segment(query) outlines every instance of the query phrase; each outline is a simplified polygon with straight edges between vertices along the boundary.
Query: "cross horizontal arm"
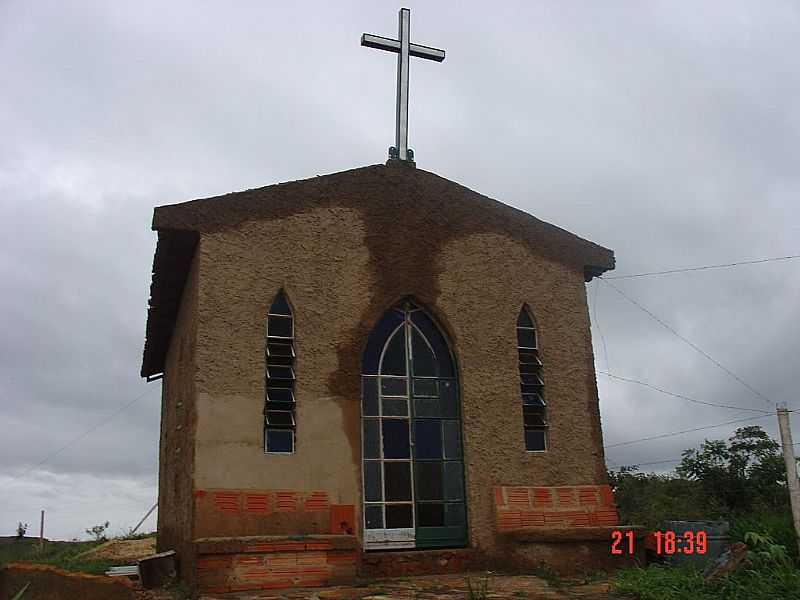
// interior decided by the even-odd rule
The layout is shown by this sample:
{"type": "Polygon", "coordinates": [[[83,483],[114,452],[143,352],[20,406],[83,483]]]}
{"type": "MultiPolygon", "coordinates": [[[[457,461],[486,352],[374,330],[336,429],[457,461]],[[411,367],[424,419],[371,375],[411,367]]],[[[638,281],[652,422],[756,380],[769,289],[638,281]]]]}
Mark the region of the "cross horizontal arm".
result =
{"type": "MultiPolygon", "coordinates": [[[[362,34],[361,45],[368,47],[379,49],[396,53],[400,53],[401,48],[400,41],[370,34],[362,34]]],[[[445,51],[443,50],[412,43],[409,46],[409,52],[410,56],[441,62],[445,59],[445,51]]]]}

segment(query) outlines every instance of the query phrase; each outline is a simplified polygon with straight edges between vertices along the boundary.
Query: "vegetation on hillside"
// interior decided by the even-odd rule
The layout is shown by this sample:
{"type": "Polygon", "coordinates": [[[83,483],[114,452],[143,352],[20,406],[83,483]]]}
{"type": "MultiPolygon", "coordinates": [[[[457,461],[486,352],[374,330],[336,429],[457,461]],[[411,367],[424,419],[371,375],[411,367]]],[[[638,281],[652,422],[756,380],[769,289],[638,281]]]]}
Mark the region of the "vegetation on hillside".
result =
{"type": "Polygon", "coordinates": [[[103,560],[90,560],[82,558],[81,555],[97,546],[101,542],[93,541],[83,542],[47,541],[41,551],[37,540],[30,540],[24,539],[0,545],[0,565],[11,562],[30,562],[51,565],[69,571],[76,571],[94,574],[102,574],[111,566],[118,564],[113,561],[103,560]]]}
{"type": "Polygon", "coordinates": [[[778,444],[757,425],[737,429],[729,440],[707,440],[699,448],[684,451],[682,461],[672,474],[641,473],[635,465],[608,473],[622,523],[657,528],[662,527],[665,520],[726,520],[731,524],[731,541],[744,541],[744,535],[750,531],[768,535],[778,543],[785,546],[791,557],[797,558],[797,546],[791,518],[785,468],[778,444]]]}
{"type": "Polygon", "coordinates": [[[747,565],[733,574],[714,581],[706,581],[701,572],[691,566],[671,568],[658,565],[623,570],[614,575],[613,591],[645,600],[764,600],[785,599],[800,600],[800,574],[796,536],[791,517],[785,467],[776,442],[758,426],[739,428],[729,440],[707,440],[697,449],[686,450],[675,472],[667,474],[643,473],[634,465],[609,473],[622,523],[661,529],[665,520],[727,520],[730,524],[730,539],[747,543],[749,549],[747,565]]]}

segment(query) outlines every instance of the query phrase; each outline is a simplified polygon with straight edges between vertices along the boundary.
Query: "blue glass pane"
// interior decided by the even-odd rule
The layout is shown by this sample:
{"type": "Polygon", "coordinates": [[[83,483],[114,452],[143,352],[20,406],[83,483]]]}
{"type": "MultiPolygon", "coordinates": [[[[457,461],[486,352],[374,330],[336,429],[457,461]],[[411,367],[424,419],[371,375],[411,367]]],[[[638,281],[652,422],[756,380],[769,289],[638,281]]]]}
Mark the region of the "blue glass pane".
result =
{"type": "Polygon", "coordinates": [[[381,463],[378,461],[364,461],[364,477],[365,501],[382,501],[381,463]]]}
{"type": "Polygon", "coordinates": [[[283,292],[279,292],[274,299],[269,309],[269,314],[286,315],[292,315],[291,311],[285,296],[283,292]]]}
{"type": "Polygon", "coordinates": [[[386,529],[405,528],[409,528],[413,527],[412,504],[401,504],[399,505],[386,505],[386,529]]]}
{"type": "Polygon", "coordinates": [[[426,503],[417,505],[417,527],[440,527],[445,525],[444,505],[440,503],[426,503]]]}
{"type": "Polygon", "coordinates": [[[377,379],[373,377],[362,377],[362,415],[367,416],[378,416],[378,402],[377,379]]]}
{"type": "Polygon", "coordinates": [[[381,377],[381,394],[391,396],[407,396],[407,378],[393,378],[381,377]]]}
{"type": "Polygon", "coordinates": [[[412,328],[412,367],[414,376],[429,376],[434,377],[438,375],[437,370],[437,360],[431,349],[415,328],[412,328]]]}
{"type": "Polygon", "coordinates": [[[370,334],[363,356],[362,369],[362,374],[377,374],[378,370],[380,357],[386,342],[391,334],[403,321],[403,315],[392,309],[385,313],[375,326],[370,334]]]}
{"type": "Polygon", "coordinates": [[[440,401],[436,398],[416,398],[414,401],[414,417],[437,417],[441,416],[440,405],[440,401]]]}
{"type": "Polygon", "coordinates": [[[518,346],[524,348],[536,348],[536,337],[534,329],[527,329],[517,328],[517,338],[518,346]]]}
{"type": "Polygon", "coordinates": [[[382,399],[383,416],[408,416],[408,400],[404,398],[392,398],[391,397],[382,399]]]}
{"type": "Polygon", "coordinates": [[[466,525],[466,520],[465,507],[463,503],[450,503],[445,505],[445,526],[451,526],[466,525]]]}
{"type": "Polygon", "coordinates": [[[445,417],[454,418],[458,417],[459,411],[459,406],[456,382],[451,380],[440,381],[440,392],[442,416],[445,417]]]}
{"type": "Polygon", "coordinates": [[[267,429],[266,434],[266,452],[285,453],[293,453],[293,430],[287,430],[267,429]]]}
{"type": "Polygon", "coordinates": [[[445,498],[448,500],[462,500],[464,495],[463,490],[463,468],[461,462],[444,462],[444,478],[445,498]]]}
{"type": "Polygon", "coordinates": [[[363,422],[364,437],[363,446],[364,458],[380,458],[380,449],[379,422],[378,419],[365,419],[363,422]]]}
{"type": "Polygon", "coordinates": [[[267,333],[269,337],[291,338],[293,333],[292,317],[286,316],[274,316],[270,315],[268,318],[268,326],[267,333]]]}
{"type": "Polygon", "coordinates": [[[438,459],[442,458],[442,446],[441,421],[437,420],[418,420],[414,422],[415,458],[420,459],[438,459]]]}
{"type": "Polygon", "coordinates": [[[411,473],[410,462],[384,462],[384,469],[385,495],[387,501],[402,501],[411,500],[412,495],[411,490],[411,473]]]}
{"type": "Polygon", "coordinates": [[[448,345],[439,329],[431,319],[422,311],[416,311],[411,314],[411,320],[421,331],[432,347],[436,357],[440,377],[453,377],[455,370],[451,358],[448,345]]]}
{"type": "Polygon", "coordinates": [[[432,379],[415,379],[413,382],[413,392],[414,396],[438,397],[438,380],[432,379]]]}
{"type": "Polygon", "coordinates": [[[541,451],[545,450],[545,432],[541,430],[525,430],[525,440],[526,450],[531,451],[541,451]]]}
{"type": "Polygon", "coordinates": [[[408,420],[402,419],[384,419],[382,422],[384,458],[395,459],[410,458],[409,432],[408,427],[408,420]]]}
{"type": "Polygon", "coordinates": [[[366,529],[383,529],[383,509],[382,505],[368,505],[365,507],[366,529]]]}
{"type": "Polygon", "coordinates": [[[461,458],[460,424],[458,421],[443,421],[442,423],[444,435],[444,448],[445,458],[452,459],[457,459],[461,458]]]}
{"type": "Polygon", "coordinates": [[[443,499],[443,487],[442,462],[420,462],[414,464],[416,481],[416,499],[420,501],[435,501],[443,499]]]}
{"type": "Polygon", "coordinates": [[[380,370],[381,374],[396,375],[406,375],[406,352],[405,327],[401,327],[392,337],[386,347],[382,360],[380,370]]]}

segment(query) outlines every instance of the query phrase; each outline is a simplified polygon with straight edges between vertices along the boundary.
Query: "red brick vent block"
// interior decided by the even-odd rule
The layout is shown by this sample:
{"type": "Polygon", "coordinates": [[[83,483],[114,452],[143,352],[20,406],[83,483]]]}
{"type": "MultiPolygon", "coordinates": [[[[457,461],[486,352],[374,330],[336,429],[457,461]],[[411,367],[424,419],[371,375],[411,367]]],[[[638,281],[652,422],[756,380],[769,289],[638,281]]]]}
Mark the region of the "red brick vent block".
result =
{"type": "Polygon", "coordinates": [[[496,520],[497,532],[505,532],[536,527],[584,527],[613,526],[618,524],[618,516],[613,500],[613,495],[608,485],[585,486],[533,487],[511,486],[499,486],[494,488],[496,520]]]}
{"type": "Polygon", "coordinates": [[[214,593],[279,589],[295,587],[316,587],[350,581],[356,576],[358,559],[357,542],[354,536],[340,535],[324,535],[320,536],[296,537],[270,536],[231,538],[207,538],[194,541],[198,551],[197,570],[197,580],[201,592],[214,593]]]}
{"type": "Polygon", "coordinates": [[[200,500],[210,497],[217,512],[231,514],[252,514],[267,515],[277,512],[328,512],[331,508],[330,498],[327,491],[319,491],[305,492],[286,490],[194,490],[194,497],[200,500]]]}

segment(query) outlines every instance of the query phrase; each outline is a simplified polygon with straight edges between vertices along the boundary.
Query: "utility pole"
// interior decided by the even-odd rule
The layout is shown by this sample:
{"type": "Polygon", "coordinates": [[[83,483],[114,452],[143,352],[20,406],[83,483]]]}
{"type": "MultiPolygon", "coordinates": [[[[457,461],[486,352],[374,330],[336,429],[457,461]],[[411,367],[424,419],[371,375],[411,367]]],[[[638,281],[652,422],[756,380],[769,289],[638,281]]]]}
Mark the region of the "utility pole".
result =
{"type": "Polygon", "coordinates": [[[145,515],[139,522],[131,531],[129,535],[133,535],[150,515],[157,507],[159,503],[155,503],[149,510],[145,515]]]}
{"type": "Polygon", "coordinates": [[[41,509],[40,524],[39,547],[40,552],[43,548],[44,544],[44,537],[43,533],[44,529],[44,517],[45,511],[41,509]]]}
{"type": "Polygon", "coordinates": [[[800,483],[798,479],[797,466],[795,458],[788,410],[785,403],[779,403],[777,407],[777,414],[781,438],[783,453],[787,474],[787,480],[790,497],[790,501],[795,531],[798,547],[800,550],[800,483]]]}

